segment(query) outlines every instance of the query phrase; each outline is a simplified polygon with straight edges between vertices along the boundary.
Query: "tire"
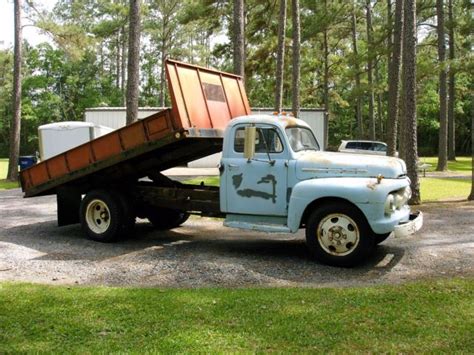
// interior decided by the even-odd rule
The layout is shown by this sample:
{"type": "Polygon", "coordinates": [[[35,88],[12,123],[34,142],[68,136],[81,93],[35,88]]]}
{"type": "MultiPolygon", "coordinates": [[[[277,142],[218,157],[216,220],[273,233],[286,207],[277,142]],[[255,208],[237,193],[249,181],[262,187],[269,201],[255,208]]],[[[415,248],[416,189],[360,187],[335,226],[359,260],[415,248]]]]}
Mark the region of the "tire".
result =
{"type": "Polygon", "coordinates": [[[123,219],[123,228],[122,235],[125,236],[132,234],[135,226],[136,219],[135,204],[132,197],[125,193],[119,192],[118,191],[114,193],[116,197],[120,200],[120,203],[123,209],[124,214],[123,219]]]}
{"type": "Polygon", "coordinates": [[[329,265],[343,267],[352,267],[363,262],[372,252],[375,244],[370,227],[365,217],[359,209],[349,203],[339,202],[333,202],[316,209],[310,216],[306,225],[306,241],[309,249],[313,257],[318,261],[329,265]]]}
{"type": "Polygon", "coordinates": [[[189,214],[183,211],[179,210],[151,206],[146,207],[146,217],[153,225],[156,229],[165,230],[175,228],[179,226],[185,222],[189,218],[189,214]]]}
{"type": "Polygon", "coordinates": [[[391,233],[378,234],[374,234],[373,237],[375,241],[375,245],[377,245],[385,241],[392,233],[390,232],[391,233]]]}
{"type": "Polygon", "coordinates": [[[121,237],[126,229],[127,218],[126,217],[127,211],[124,207],[123,202],[118,194],[113,191],[101,190],[93,190],[87,194],[81,202],[80,211],[80,219],[82,228],[88,238],[95,241],[102,242],[111,242],[115,241],[121,237]]]}

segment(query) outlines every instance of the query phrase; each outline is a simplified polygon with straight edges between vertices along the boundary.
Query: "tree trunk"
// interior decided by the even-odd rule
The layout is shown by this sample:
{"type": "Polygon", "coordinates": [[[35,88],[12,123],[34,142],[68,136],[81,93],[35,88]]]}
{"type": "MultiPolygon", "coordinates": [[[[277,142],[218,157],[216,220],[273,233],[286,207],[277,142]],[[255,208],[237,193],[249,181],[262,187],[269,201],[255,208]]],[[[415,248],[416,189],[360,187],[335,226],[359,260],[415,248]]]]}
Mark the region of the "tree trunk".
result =
{"type": "Polygon", "coordinates": [[[403,90],[405,93],[404,107],[405,105],[406,129],[405,133],[406,139],[406,154],[407,174],[411,181],[412,196],[410,202],[412,204],[419,205],[421,201],[420,192],[420,187],[417,166],[418,159],[417,146],[417,131],[416,108],[416,0],[405,0],[404,19],[403,59],[403,69],[404,85],[403,90]]]}
{"type": "MultiPolygon", "coordinates": [[[[327,124],[325,124],[324,144],[324,148],[327,148],[328,144],[329,136],[329,121],[330,117],[329,110],[330,112],[329,105],[329,59],[328,36],[328,29],[325,27],[323,35],[324,41],[323,39],[324,53],[324,108],[326,112],[327,124]]],[[[326,5],[326,0],[325,3],[326,5]]]]}
{"type": "Polygon", "coordinates": [[[128,49],[128,72],[126,106],[126,120],[127,124],[134,122],[138,119],[139,84],[140,47],[140,34],[141,30],[140,15],[140,0],[130,0],[129,28],[128,49]]]}
{"type": "MultiPolygon", "coordinates": [[[[398,113],[397,117],[398,127],[398,140],[399,144],[398,148],[399,158],[406,160],[406,124],[405,105],[404,105],[406,93],[404,91],[404,81],[401,77],[400,85],[401,89],[400,92],[398,113]]],[[[402,66],[402,72],[403,70],[403,64],[402,66]]]]}
{"type": "Polygon", "coordinates": [[[440,126],[439,133],[438,158],[438,164],[436,170],[439,171],[447,171],[447,146],[448,136],[447,128],[448,130],[447,113],[447,92],[446,88],[447,80],[447,73],[445,65],[445,53],[446,51],[444,21],[444,0],[436,0],[436,9],[438,21],[437,25],[438,45],[438,58],[440,67],[439,78],[439,99],[440,103],[439,106],[440,110],[439,117],[440,126]]]}
{"type": "Polygon", "coordinates": [[[374,101],[373,78],[373,59],[372,28],[372,17],[371,0],[366,0],[366,20],[367,42],[367,64],[368,76],[369,98],[369,111],[370,133],[370,138],[375,141],[376,133],[376,121],[374,111],[374,101]]]}
{"type": "Polygon", "coordinates": [[[245,73],[245,36],[244,9],[244,0],[234,0],[233,18],[234,24],[233,55],[234,73],[243,77],[244,77],[245,73]]]}
{"type": "Polygon", "coordinates": [[[364,130],[362,118],[362,107],[361,109],[362,104],[360,96],[360,69],[358,61],[358,53],[357,38],[356,25],[355,4],[354,6],[351,17],[352,21],[351,23],[352,31],[352,40],[354,59],[355,82],[356,100],[356,119],[358,131],[358,138],[364,138],[364,130]]]}
{"type": "Polygon", "coordinates": [[[22,38],[21,15],[21,0],[14,0],[14,7],[14,66],[13,99],[13,116],[10,133],[9,167],[8,168],[7,180],[12,181],[18,181],[18,161],[20,149],[21,114],[21,79],[22,57],[22,38]]]}
{"type": "Polygon", "coordinates": [[[299,117],[300,113],[300,44],[301,40],[300,35],[300,7],[299,0],[292,0],[292,14],[293,36],[292,61],[292,69],[293,73],[292,82],[292,109],[294,117],[299,117]]]}
{"type": "Polygon", "coordinates": [[[402,47],[403,19],[403,0],[396,0],[395,11],[394,36],[389,65],[388,82],[388,112],[387,139],[388,149],[387,154],[391,156],[395,155],[397,148],[397,125],[400,102],[400,67],[402,47]]]}
{"type": "Polygon", "coordinates": [[[387,0],[387,41],[388,55],[387,53],[388,61],[388,65],[391,61],[391,55],[393,51],[393,24],[392,11],[392,7],[391,0],[387,0]]]}
{"type": "Polygon", "coordinates": [[[471,152],[472,164],[471,162],[472,170],[471,193],[470,194],[468,198],[468,200],[474,200],[474,102],[471,101],[471,152]]]}
{"type": "Polygon", "coordinates": [[[161,58],[160,79],[159,102],[160,107],[165,107],[165,90],[166,86],[165,69],[165,61],[167,58],[167,53],[168,47],[166,35],[167,29],[167,22],[163,17],[162,22],[162,30],[161,53],[161,58]]]}
{"type": "Polygon", "coordinates": [[[454,106],[455,108],[455,71],[453,67],[453,63],[455,59],[455,39],[454,35],[455,25],[453,13],[453,0],[448,0],[448,10],[449,32],[449,54],[450,64],[449,68],[448,107],[448,159],[452,161],[456,160],[455,119],[454,106]]]}
{"type": "MultiPolygon", "coordinates": [[[[385,133],[384,126],[385,121],[384,118],[383,105],[382,100],[383,102],[382,93],[378,92],[376,96],[377,98],[377,107],[378,129],[380,139],[383,139],[385,133]]],[[[374,70],[375,68],[375,81],[377,87],[381,81],[380,77],[380,73],[378,65],[375,65],[374,70]]]]}
{"type": "Polygon", "coordinates": [[[275,111],[281,112],[282,108],[283,94],[284,70],[285,45],[286,23],[286,0],[280,0],[279,22],[278,33],[277,63],[276,72],[276,82],[275,105],[275,111]]]}
{"type": "Polygon", "coordinates": [[[122,95],[122,105],[125,106],[126,104],[126,95],[125,91],[126,75],[126,71],[125,69],[127,65],[127,48],[126,44],[127,44],[126,32],[124,27],[122,27],[121,32],[122,33],[121,38],[121,79],[120,88],[122,95]]]}
{"type": "Polygon", "coordinates": [[[118,90],[120,89],[120,67],[121,59],[120,54],[121,56],[120,36],[120,31],[117,31],[116,41],[115,46],[115,85],[118,90]]]}

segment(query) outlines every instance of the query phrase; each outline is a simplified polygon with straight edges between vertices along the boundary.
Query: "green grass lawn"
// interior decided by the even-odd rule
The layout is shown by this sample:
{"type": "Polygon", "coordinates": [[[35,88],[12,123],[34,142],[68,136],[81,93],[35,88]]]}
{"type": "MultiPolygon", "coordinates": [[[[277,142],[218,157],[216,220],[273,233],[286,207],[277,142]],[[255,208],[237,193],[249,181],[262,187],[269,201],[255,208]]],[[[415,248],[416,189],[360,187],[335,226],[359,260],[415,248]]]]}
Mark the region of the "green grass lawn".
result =
{"type": "MultiPolygon", "coordinates": [[[[472,161],[471,157],[457,157],[455,161],[448,161],[448,170],[456,172],[463,172],[469,175],[472,170],[472,165],[471,161],[472,161]]],[[[438,158],[436,157],[420,157],[421,162],[430,164],[432,166],[426,171],[435,171],[437,166],[438,158]]]]}
{"type": "Polygon", "coordinates": [[[16,188],[20,185],[16,182],[5,181],[7,175],[8,169],[8,159],[2,159],[4,158],[0,159],[0,190],[16,188]]]}
{"type": "Polygon", "coordinates": [[[420,190],[422,202],[467,199],[467,197],[470,193],[471,189],[471,179],[449,178],[421,178],[420,180],[421,192],[420,190]]]}
{"type": "Polygon", "coordinates": [[[0,179],[5,179],[7,175],[8,169],[8,159],[6,159],[0,158],[0,179]]]}
{"type": "Polygon", "coordinates": [[[243,352],[336,352],[343,353],[364,352],[405,353],[470,352],[474,347],[474,279],[418,282],[392,286],[310,289],[298,288],[276,289],[159,289],[66,287],[0,283],[0,353],[19,352],[72,352],[76,353],[115,352],[243,352]]]}

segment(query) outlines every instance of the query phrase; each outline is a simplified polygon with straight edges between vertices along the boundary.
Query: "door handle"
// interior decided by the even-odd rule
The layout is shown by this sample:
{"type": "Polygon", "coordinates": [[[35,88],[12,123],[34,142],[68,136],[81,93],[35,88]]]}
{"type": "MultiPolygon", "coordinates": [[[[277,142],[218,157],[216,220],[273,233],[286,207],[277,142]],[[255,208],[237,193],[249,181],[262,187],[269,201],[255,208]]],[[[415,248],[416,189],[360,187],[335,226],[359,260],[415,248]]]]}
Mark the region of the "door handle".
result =
{"type": "Polygon", "coordinates": [[[230,170],[237,170],[241,167],[238,165],[234,164],[230,164],[228,165],[230,170]]]}

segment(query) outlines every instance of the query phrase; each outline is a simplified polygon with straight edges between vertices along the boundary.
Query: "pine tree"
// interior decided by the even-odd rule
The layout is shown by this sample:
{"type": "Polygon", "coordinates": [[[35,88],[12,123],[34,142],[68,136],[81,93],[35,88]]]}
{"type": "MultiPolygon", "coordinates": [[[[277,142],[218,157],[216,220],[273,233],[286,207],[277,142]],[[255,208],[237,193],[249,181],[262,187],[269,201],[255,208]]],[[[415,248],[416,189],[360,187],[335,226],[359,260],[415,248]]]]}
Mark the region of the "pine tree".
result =
{"type": "Polygon", "coordinates": [[[299,0],[292,0],[292,12],[293,36],[292,59],[292,69],[293,73],[292,82],[292,110],[295,117],[299,117],[300,111],[300,40],[301,42],[300,33],[300,9],[299,0]]]}
{"type": "Polygon", "coordinates": [[[387,140],[388,148],[387,155],[394,156],[397,150],[397,134],[398,126],[397,121],[400,102],[400,70],[402,46],[403,20],[403,0],[397,0],[395,7],[395,16],[393,34],[393,41],[390,53],[388,80],[388,115],[387,140]]]}
{"type": "Polygon", "coordinates": [[[417,131],[416,108],[416,4],[415,0],[406,0],[404,11],[404,27],[403,50],[403,73],[404,79],[403,81],[405,96],[404,104],[405,108],[404,112],[406,117],[406,152],[407,174],[411,181],[412,197],[410,201],[411,204],[420,204],[421,200],[420,193],[420,187],[417,168],[418,157],[417,148],[417,131]]]}
{"type": "Polygon", "coordinates": [[[139,85],[140,48],[141,19],[140,12],[140,4],[141,0],[130,0],[129,27],[128,67],[128,73],[126,103],[126,120],[127,124],[135,122],[138,118],[139,85]]]}
{"type": "Polygon", "coordinates": [[[447,80],[447,73],[445,65],[445,57],[446,47],[445,40],[444,7],[444,0],[437,0],[436,5],[436,10],[438,21],[437,25],[438,45],[438,59],[440,67],[439,78],[439,111],[440,109],[439,117],[440,127],[439,131],[438,154],[438,164],[436,170],[439,171],[447,171],[447,143],[448,135],[447,128],[448,130],[447,113],[447,92],[446,88],[447,80]]]}
{"type": "Polygon", "coordinates": [[[276,68],[276,82],[275,105],[275,111],[281,112],[282,108],[283,94],[284,68],[285,46],[286,22],[286,0],[280,0],[279,20],[278,33],[277,65],[276,68]]]}
{"type": "Polygon", "coordinates": [[[245,37],[244,0],[234,0],[233,19],[234,22],[233,41],[234,48],[233,53],[233,57],[234,73],[243,76],[245,75],[245,37]]]}
{"type": "Polygon", "coordinates": [[[22,0],[14,0],[14,36],[15,40],[14,47],[14,73],[13,96],[13,116],[10,131],[9,167],[8,169],[7,180],[13,181],[17,181],[18,177],[18,163],[20,148],[21,115],[21,96],[22,86],[21,79],[22,57],[22,36],[21,13],[22,0]]]}

